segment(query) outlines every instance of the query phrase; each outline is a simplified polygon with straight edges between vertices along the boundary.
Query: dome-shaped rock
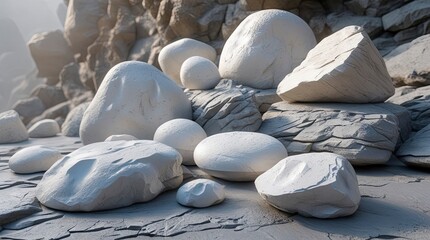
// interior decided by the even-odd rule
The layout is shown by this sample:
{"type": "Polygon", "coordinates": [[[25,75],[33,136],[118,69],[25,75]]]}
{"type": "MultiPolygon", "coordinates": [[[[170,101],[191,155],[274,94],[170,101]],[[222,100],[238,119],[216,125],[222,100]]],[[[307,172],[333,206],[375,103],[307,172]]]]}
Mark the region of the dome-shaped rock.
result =
{"type": "Polygon", "coordinates": [[[39,121],[32,125],[28,131],[29,135],[29,137],[34,138],[38,138],[51,137],[56,136],[59,132],[60,134],[60,127],[56,120],[50,119],[45,119],[40,121],[39,121]]]}
{"type": "Polygon", "coordinates": [[[217,66],[213,62],[205,58],[197,56],[189,58],[183,63],[180,71],[180,75],[181,81],[184,87],[190,89],[194,89],[205,90],[214,88],[219,82],[221,78],[217,66]]]}
{"type": "Polygon", "coordinates": [[[177,201],[182,205],[190,207],[203,208],[218,204],[222,202],[225,198],[224,186],[214,181],[207,179],[196,179],[185,184],[178,189],[176,197],[177,201]]]}
{"type": "Polygon", "coordinates": [[[28,133],[26,128],[20,118],[18,114],[15,110],[10,110],[0,114],[0,144],[5,143],[11,143],[24,141],[28,139],[28,133]]]}
{"type": "Polygon", "coordinates": [[[48,170],[56,161],[62,158],[61,153],[57,150],[52,149],[44,146],[37,145],[22,149],[15,153],[9,160],[9,168],[13,171],[17,173],[25,174],[39,172],[48,170]]]}

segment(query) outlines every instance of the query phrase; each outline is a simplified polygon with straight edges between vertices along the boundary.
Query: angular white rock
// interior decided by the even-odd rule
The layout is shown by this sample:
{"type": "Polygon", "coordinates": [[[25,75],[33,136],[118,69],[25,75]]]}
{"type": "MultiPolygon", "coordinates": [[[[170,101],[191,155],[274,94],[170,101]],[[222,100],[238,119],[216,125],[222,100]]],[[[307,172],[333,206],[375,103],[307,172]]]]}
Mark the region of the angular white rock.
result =
{"type": "Polygon", "coordinates": [[[359,191],[357,178],[354,170],[350,163],[343,157],[339,155],[331,153],[309,153],[288,157],[282,160],[272,168],[258,177],[255,181],[255,185],[260,195],[271,205],[283,211],[294,213],[309,217],[326,218],[332,218],[346,216],[353,214],[358,208],[360,202],[361,196],[359,191]]]}
{"type": "Polygon", "coordinates": [[[230,132],[213,135],[208,137],[199,143],[195,149],[194,154],[194,159],[198,167],[202,169],[210,175],[223,179],[233,181],[252,181],[261,174],[272,167],[282,159],[288,156],[287,151],[280,141],[266,134],[250,132],[230,132]]]}
{"type": "Polygon", "coordinates": [[[28,131],[29,135],[29,137],[34,138],[38,138],[51,137],[56,136],[59,132],[60,134],[60,127],[56,120],[50,119],[45,119],[35,123],[28,131]]]}
{"type": "Polygon", "coordinates": [[[207,137],[206,133],[202,127],[194,121],[186,119],[173,119],[161,125],[156,131],[154,135],[154,140],[165,144],[176,149],[183,156],[183,165],[195,165],[193,155],[195,147],[204,139],[207,137]]]}
{"type": "Polygon", "coordinates": [[[259,89],[276,88],[283,78],[304,60],[307,54],[316,44],[315,36],[310,28],[302,19],[295,15],[286,11],[278,10],[263,10],[252,14],[243,20],[226,42],[223,49],[220,57],[219,70],[222,78],[226,78],[235,80],[244,85],[259,89]]]}
{"type": "Polygon", "coordinates": [[[159,54],[158,60],[161,68],[163,72],[180,86],[182,86],[180,74],[181,67],[184,61],[193,56],[198,56],[203,57],[210,60],[210,61],[215,62],[216,58],[216,50],[212,47],[202,42],[192,39],[188,38],[184,38],[169,44],[162,49],[159,54]]]}
{"type": "Polygon", "coordinates": [[[151,200],[164,191],[176,188],[182,183],[183,175],[181,165],[182,157],[175,149],[160,143],[148,140],[139,140],[137,141],[123,141],[101,142],[85,146],[67,155],[55,164],[45,173],[36,190],[36,196],[41,203],[51,208],[67,211],[93,211],[110,209],[127,206],[139,202],[145,202],[151,200]]]}
{"type": "Polygon", "coordinates": [[[15,153],[9,160],[9,168],[13,171],[17,173],[25,174],[39,172],[48,170],[55,162],[63,157],[59,151],[54,149],[38,145],[22,149],[15,153]]]}
{"type": "Polygon", "coordinates": [[[176,197],[177,202],[182,205],[190,207],[203,208],[218,204],[222,202],[225,198],[224,186],[214,181],[207,179],[196,179],[185,184],[179,188],[177,192],[176,197]]]}
{"type": "Polygon", "coordinates": [[[107,137],[117,134],[127,134],[132,135],[139,139],[152,139],[157,128],[166,121],[177,118],[191,118],[191,104],[184,92],[180,88],[161,72],[154,67],[146,63],[135,61],[128,61],[116,65],[107,73],[94,98],[88,108],[85,112],[80,127],[80,136],[84,144],[87,144],[99,141],[104,141],[107,137]]]}
{"type": "Polygon", "coordinates": [[[105,142],[114,141],[127,140],[125,141],[138,140],[137,138],[131,135],[125,134],[120,134],[116,135],[112,135],[105,139],[105,142]]]}
{"type": "Polygon", "coordinates": [[[277,93],[283,100],[291,102],[331,102],[354,103],[368,103],[383,102],[394,94],[394,86],[388,73],[383,59],[371,40],[361,27],[355,26],[348,26],[324,39],[314,48],[310,51],[306,58],[292,73],[288,74],[278,86],[277,93]]]}
{"type": "Polygon", "coordinates": [[[180,70],[180,75],[181,81],[184,87],[192,90],[197,89],[202,90],[206,90],[214,88],[219,82],[221,78],[217,66],[213,62],[205,58],[197,56],[194,56],[184,61],[180,70]]]}
{"type": "Polygon", "coordinates": [[[10,110],[0,114],[0,144],[3,143],[11,143],[24,141],[28,139],[28,133],[26,128],[22,122],[18,114],[15,110],[10,110]]]}

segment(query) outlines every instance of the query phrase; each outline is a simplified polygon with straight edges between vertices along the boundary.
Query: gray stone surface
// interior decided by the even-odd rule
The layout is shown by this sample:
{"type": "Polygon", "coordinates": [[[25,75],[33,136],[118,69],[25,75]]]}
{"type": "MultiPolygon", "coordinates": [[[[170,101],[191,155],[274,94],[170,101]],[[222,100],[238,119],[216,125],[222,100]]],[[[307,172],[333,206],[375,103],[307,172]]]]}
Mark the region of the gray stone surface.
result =
{"type": "Polygon", "coordinates": [[[91,102],[87,102],[79,105],[72,110],[70,111],[61,127],[62,134],[69,137],[79,137],[79,131],[81,122],[85,111],[88,107],[90,103],[91,102]]]}
{"type": "Polygon", "coordinates": [[[254,101],[254,96],[255,92],[252,89],[237,85],[231,80],[224,79],[212,90],[200,90],[188,91],[187,94],[191,102],[193,111],[193,120],[202,126],[208,135],[224,132],[239,131],[257,131],[261,124],[261,116],[258,107],[254,101]]]}
{"type": "Polygon", "coordinates": [[[385,30],[394,31],[405,29],[415,25],[429,18],[430,18],[430,1],[426,0],[415,0],[410,3],[399,8],[387,14],[382,17],[383,25],[385,30]]]}
{"type": "Polygon", "coordinates": [[[24,124],[28,123],[31,120],[35,117],[41,114],[45,109],[45,107],[42,101],[37,97],[31,97],[27,99],[22,99],[16,102],[12,108],[19,114],[22,119],[24,124]]]}
{"type": "Polygon", "coordinates": [[[396,156],[403,162],[408,165],[417,167],[426,168],[430,168],[430,125],[423,128],[401,145],[401,146],[396,153],[396,156]]]}
{"type": "Polygon", "coordinates": [[[406,109],[393,104],[338,104],[334,103],[320,104],[289,104],[285,102],[274,103],[263,116],[263,122],[259,131],[275,137],[286,146],[289,156],[302,153],[327,151],[343,155],[354,165],[382,164],[388,161],[397,144],[401,141],[397,138],[406,139],[410,129],[410,123],[406,109]]]}

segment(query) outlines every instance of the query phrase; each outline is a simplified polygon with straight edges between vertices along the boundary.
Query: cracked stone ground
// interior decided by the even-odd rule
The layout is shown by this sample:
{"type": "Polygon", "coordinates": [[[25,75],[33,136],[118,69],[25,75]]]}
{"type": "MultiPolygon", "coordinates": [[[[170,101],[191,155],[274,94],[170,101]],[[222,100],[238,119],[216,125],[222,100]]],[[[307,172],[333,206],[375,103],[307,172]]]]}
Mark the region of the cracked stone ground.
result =
{"type": "MultiPolygon", "coordinates": [[[[68,153],[81,146],[78,138],[55,137],[43,139],[32,139],[24,143],[0,145],[0,239],[107,239],[154,238],[169,237],[176,239],[327,239],[430,239],[430,172],[408,168],[394,158],[387,165],[362,168],[356,168],[362,199],[359,209],[353,216],[335,219],[322,220],[284,213],[268,205],[257,193],[253,183],[235,183],[217,180],[226,186],[226,200],[220,204],[206,209],[196,209],[184,207],[177,203],[175,197],[176,191],[165,192],[150,202],[113,210],[88,213],[70,213],[49,209],[41,205],[34,197],[35,187],[42,177],[42,173],[22,175],[14,174],[8,167],[8,159],[18,150],[26,146],[39,144],[58,149],[64,154],[68,153]]],[[[194,167],[188,175],[188,180],[194,177],[210,178],[206,173],[194,167]]]]}

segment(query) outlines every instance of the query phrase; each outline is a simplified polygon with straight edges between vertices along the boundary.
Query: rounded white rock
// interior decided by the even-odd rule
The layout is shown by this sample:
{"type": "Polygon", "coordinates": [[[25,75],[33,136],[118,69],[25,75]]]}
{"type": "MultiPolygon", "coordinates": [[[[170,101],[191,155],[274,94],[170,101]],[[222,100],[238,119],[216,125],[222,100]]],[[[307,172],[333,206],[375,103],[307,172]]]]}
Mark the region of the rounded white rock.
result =
{"type": "Polygon", "coordinates": [[[265,134],[252,132],[229,132],[212,135],[200,142],[195,149],[194,154],[194,159],[198,167],[202,169],[212,176],[231,181],[252,181],[261,174],[272,167],[282,159],[288,156],[287,151],[282,143],[277,139],[265,134]]]}
{"type": "Polygon", "coordinates": [[[114,141],[127,140],[125,141],[138,140],[137,138],[131,135],[125,134],[120,134],[116,135],[112,135],[105,139],[105,142],[114,141]]]}
{"type": "Polygon", "coordinates": [[[181,81],[184,87],[193,90],[197,89],[198,90],[206,90],[214,88],[219,82],[221,78],[217,66],[213,62],[205,58],[199,56],[189,57],[186,61],[184,61],[180,70],[180,75],[181,81]]]}
{"type": "Polygon", "coordinates": [[[34,173],[48,170],[55,162],[63,157],[59,151],[54,149],[38,145],[22,149],[15,153],[9,160],[9,168],[13,171],[17,173],[24,174],[34,173]]]}
{"type": "Polygon", "coordinates": [[[194,121],[186,119],[173,119],[161,125],[156,131],[154,135],[154,140],[165,144],[176,149],[183,156],[183,165],[195,165],[193,154],[196,147],[201,141],[207,137],[206,133],[202,127],[194,121]]]}
{"type": "Polygon", "coordinates": [[[358,208],[360,202],[361,196],[359,191],[357,178],[354,170],[350,163],[342,156],[332,153],[307,153],[288,157],[282,160],[272,168],[261,175],[255,180],[255,185],[260,195],[271,205],[283,211],[291,213],[297,213],[304,216],[322,218],[332,218],[346,216],[353,214],[358,208]]]}
{"type": "Polygon", "coordinates": [[[38,138],[51,137],[56,136],[60,131],[60,127],[56,120],[50,119],[45,119],[35,123],[28,131],[29,133],[29,137],[34,138],[38,138]]]}
{"type": "Polygon", "coordinates": [[[0,144],[5,143],[10,143],[19,142],[27,140],[29,136],[26,128],[20,118],[18,114],[15,110],[11,110],[4,112],[0,113],[0,144]]]}
{"type": "Polygon", "coordinates": [[[207,179],[196,179],[185,184],[178,189],[176,196],[177,202],[182,205],[190,207],[203,208],[218,204],[222,202],[225,198],[224,186],[214,181],[207,179]]]}
{"type": "Polygon", "coordinates": [[[181,67],[184,61],[193,56],[200,56],[215,62],[217,54],[215,49],[209,45],[199,41],[192,39],[188,38],[184,38],[169,44],[162,49],[159,54],[158,60],[161,68],[163,72],[180,86],[182,86],[180,74],[181,67]]]}

